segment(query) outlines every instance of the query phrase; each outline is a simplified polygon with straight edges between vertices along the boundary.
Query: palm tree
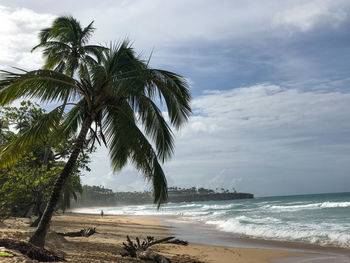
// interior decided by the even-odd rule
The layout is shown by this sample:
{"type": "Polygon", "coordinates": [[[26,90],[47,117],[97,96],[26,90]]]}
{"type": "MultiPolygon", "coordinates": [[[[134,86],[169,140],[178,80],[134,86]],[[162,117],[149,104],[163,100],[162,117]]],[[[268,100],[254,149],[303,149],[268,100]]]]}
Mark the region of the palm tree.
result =
{"type": "MultiPolygon", "coordinates": [[[[100,59],[101,52],[107,48],[97,45],[89,45],[87,44],[91,36],[95,29],[93,26],[93,21],[87,26],[83,28],[78,20],[71,16],[61,16],[54,20],[51,26],[40,31],[39,35],[40,43],[31,50],[33,51],[39,48],[43,48],[43,54],[45,58],[45,62],[44,69],[52,69],[64,73],[72,77],[77,69],[83,70],[86,65],[97,63],[100,59]]],[[[46,142],[47,145],[44,157],[44,165],[47,165],[49,160],[49,155],[51,152],[51,139],[46,142]]],[[[61,108],[62,114],[65,110],[65,106],[67,102],[68,98],[64,98],[64,106],[61,108]]]]}
{"type": "Polygon", "coordinates": [[[33,51],[39,48],[43,48],[43,54],[45,58],[45,64],[44,69],[54,69],[58,71],[63,72],[70,76],[73,76],[75,72],[79,67],[81,71],[86,65],[86,64],[97,63],[100,58],[101,51],[107,48],[97,45],[86,45],[95,29],[93,26],[93,21],[83,29],[81,25],[76,19],[70,16],[61,16],[54,20],[51,27],[41,30],[39,34],[40,43],[31,50],[33,51]]]}
{"type": "Polygon", "coordinates": [[[172,132],[157,103],[165,102],[169,118],[169,123],[177,129],[186,122],[191,111],[189,104],[190,96],[188,85],[184,78],[174,73],[162,70],[150,68],[147,63],[138,58],[128,42],[125,41],[119,45],[114,45],[102,52],[100,63],[86,65],[85,70],[79,71],[79,78],[75,78],[59,72],[45,69],[18,73],[3,71],[0,77],[0,105],[6,105],[19,98],[26,97],[35,98],[43,102],[63,101],[69,97],[71,108],[61,119],[61,109],[64,104],[58,106],[50,112],[10,145],[4,149],[0,156],[0,165],[10,165],[31,144],[35,142],[45,140],[53,129],[57,135],[63,138],[75,133],[79,132],[71,154],[63,170],[54,185],[50,199],[37,229],[29,241],[33,244],[43,246],[51,217],[60,195],[61,190],[71,172],[89,134],[93,138],[91,144],[96,140],[102,142],[108,147],[112,166],[114,171],[118,171],[129,162],[135,166],[145,177],[152,182],[154,201],[158,206],[167,200],[167,185],[165,175],[160,164],[172,155],[174,147],[172,132]]]}

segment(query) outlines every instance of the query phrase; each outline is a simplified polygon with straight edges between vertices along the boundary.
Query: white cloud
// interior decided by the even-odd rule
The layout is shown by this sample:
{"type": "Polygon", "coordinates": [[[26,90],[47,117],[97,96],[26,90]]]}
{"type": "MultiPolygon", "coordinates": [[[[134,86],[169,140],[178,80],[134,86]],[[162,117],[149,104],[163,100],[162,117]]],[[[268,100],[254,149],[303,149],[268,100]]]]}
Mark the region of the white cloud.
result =
{"type": "Polygon", "coordinates": [[[337,27],[346,20],[348,14],[344,8],[344,4],[346,6],[350,4],[343,1],[321,0],[317,0],[315,1],[308,1],[279,12],[274,16],[273,23],[274,25],[291,26],[296,28],[304,32],[308,31],[312,29],[319,24],[329,25],[333,27],[337,27]]]}
{"type": "Polygon", "coordinates": [[[0,13],[2,28],[7,28],[0,38],[4,42],[0,44],[0,64],[5,65],[33,68],[41,65],[39,55],[33,55],[29,51],[37,42],[35,31],[48,25],[52,18],[50,14],[40,13],[54,10],[59,15],[70,13],[76,17],[85,25],[94,20],[97,29],[93,36],[91,43],[103,43],[120,40],[128,36],[133,43],[137,52],[143,52],[145,58],[154,50],[151,64],[172,69],[176,66],[176,71],[183,74],[187,72],[189,67],[194,71],[201,73],[239,72],[243,75],[252,73],[250,68],[256,66],[285,68],[286,72],[309,70],[316,66],[302,56],[292,54],[283,59],[289,52],[282,47],[282,55],[273,47],[285,42],[285,34],[292,31],[306,31],[321,25],[327,25],[336,26],[348,21],[349,2],[344,0],[332,1],[319,0],[315,1],[275,0],[266,1],[262,5],[260,0],[253,1],[229,0],[217,2],[208,0],[185,1],[187,0],[171,1],[154,0],[118,1],[103,0],[97,7],[94,1],[85,1],[83,6],[79,6],[78,2],[48,0],[46,5],[42,5],[35,1],[1,1],[8,6],[23,6],[27,8],[8,8],[2,7],[0,13]],[[250,69],[245,68],[248,64],[250,69]]]}
{"type": "MultiPolygon", "coordinates": [[[[86,24],[94,18],[97,27],[96,38],[100,42],[128,37],[134,42],[137,49],[142,49],[147,52],[154,47],[157,53],[166,51],[170,48],[188,47],[192,43],[221,43],[228,40],[235,41],[255,41],[260,42],[264,39],[279,34],[284,34],[286,27],[292,29],[297,28],[303,31],[309,30],[318,25],[330,25],[335,28],[348,18],[349,2],[344,0],[333,1],[329,0],[298,1],[292,0],[275,0],[265,1],[262,5],[260,0],[252,1],[230,0],[217,2],[209,0],[197,0],[191,1],[181,0],[175,1],[149,0],[138,0],[133,2],[124,1],[112,4],[106,11],[105,6],[75,10],[74,13],[83,18],[86,24]]],[[[173,52],[174,56],[180,55],[173,52]]]]}
{"type": "Polygon", "coordinates": [[[227,126],[234,129],[245,130],[254,129],[256,135],[260,130],[271,130],[271,136],[284,136],[293,132],[286,126],[292,126],[298,132],[306,132],[301,128],[307,128],[309,134],[315,133],[318,134],[333,131],[339,131],[342,127],[344,131],[350,127],[350,124],[345,123],[335,126],[329,125],[339,121],[334,116],[345,118],[348,112],[350,112],[350,106],[346,102],[350,101],[350,95],[337,92],[323,94],[315,92],[304,92],[293,89],[284,89],[278,86],[270,85],[257,85],[246,88],[241,88],[209,94],[196,98],[193,102],[194,113],[204,117],[197,117],[206,121],[210,120],[210,125],[214,125],[223,127],[227,126]],[[284,132],[280,131],[286,127],[284,132]]]}
{"type": "Polygon", "coordinates": [[[24,8],[8,8],[0,5],[0,64],[2,69],[12,67],[14,66],[26,69],[32,69],[40,67],[43,63],[41,56],[39,52],[31,53],[31,49],[38,43],[37,35],[40,30],[50,25],[55,16],[48,14],[43,14],[37,13],[32,10],[24,8]]]}
{"type": "MultiPolygon", "coordinates": [[[[163,166],[172,185],[182,186],[229,187],[235,186],[239,191],[250,191],[260,195],[298,192],[303,190],[311,192],[342,189],[330,189],[331,181],[340,177],[350,169],[346,158],[350,153],[349,135],[350,127],[350,93],[333,92],[329,93],[305,92],[268,84],[262,84],[249,87],[220,91],[209,91],[194,99],[192,105],[194,113],[189,122],[180,132],[176,133],[176,149],[174,158],[163,166]],[[309,188],[294,189],[283,183],[287,181],[293,185],[303,185],[305,180],[317,179],[326,183],[322,184],[309,184],[309,188]],[[337,159],[337,167],[332,165],[337,159]],[[332,177],[327,174],[331,169],[332,177]],[[271,185],[275,185],[275,190],[271,189],[271,185]]],[[[130,170],[116,174],[114,181],[110,180],[108,186],[117,189],[133,188],[143,186],[144,182],[141,176],[137,176],[135,170],[130,170]]],[[[87,183],[90,177],[85,177],[87,183]]],[[[103,172],[108,173],[108,169],[103,172]]],[[[98,177],[103,178],[103,174],[98,177]]]]}
{"type": "MultiPolygon", "coordinates": [[[[325,81],[322,85],[309,82],[309,78],[320,80],[319,75],[326,79],[335,72],[343,71],[347,64],[331,64],[330,59],[342,61],[347,59],[345,52],[334,53],[333,42],[326,37],[328,30],[334,30],[349,22],[349,0],[331,1],[327,0],[309,1],[295,0],[245,1],[241,0],[231,1],[169,1],[153,0],[119,1],[105,0],[97,7],[95,1],[87,0],[82,7],[79,2],[48,0],[46,5],[33,0],[21,1],[1,1],[12,8],[0,6],[0,68],[15,66],[31,69],[42,66],[40,53],[30,53],[30,49],[37,43],[37,32],[50,24],[54,16],[46,13],[55,11],[58,15],[70,13],[76,17],[86,26],[93,19],[97,29],[92,43],[123,39],[126,35],[134,42],[136,51],[143,51],[146,57],[154,47],[154,53],[151,62],[157,65],[174,71],[183,70],[194,83],[196,93],[201,92],[202,86],[226,89],[241,79],[246,83],[256,82],[260,75],[268,74],[262,79],[270,81],[287,76],[287,82],[299,81],[303,87],[308,86],[309,91],[299,91],[293,83],[283,86],[264,84],[229,90],[209,91],[193,100],[194,113],[188,125],[177,134],[175,155],[172,161],[165,165],[165,170],[171,184],[183,186],[211,184],[215,181],[239,182],[240,190],[250,191],[260,194],[277,194],[277,189],[286,195],[286,182],[309,191],[323,191],[332,185],[331,191],[344,190],[350,183],[345,177],[343,183],[336,185],[329,181],[329,174],[337,181],[350,170],[348,162],[349,150],[350,112],[349,93],[331,92],[336,84],[325,81]],[[320,44],[311,36],[315,29],[326,36],[322,44],[332,46],[313,53],[315,44],[320,44]],[[303,179],[316,179],[319,184],[304,184],[303,179]],[[291,32],[295,33],[289,38],[284,37],[291,32]],[[322,74],[332,69],[332,74],[322,74]],[[313,71],[317,71],[319,76],[312,75],[313,71]]],[[[141,176],[136,176],[136,171],[130,168],[112,177],[107,159],[107,150],[94,155],[93,172],[82,180],[87,183],[101,184],[115,189],[140,187],[144,182],[141,176]]],[[[289,187],[290,194],[298,192],[289,187]]]]}

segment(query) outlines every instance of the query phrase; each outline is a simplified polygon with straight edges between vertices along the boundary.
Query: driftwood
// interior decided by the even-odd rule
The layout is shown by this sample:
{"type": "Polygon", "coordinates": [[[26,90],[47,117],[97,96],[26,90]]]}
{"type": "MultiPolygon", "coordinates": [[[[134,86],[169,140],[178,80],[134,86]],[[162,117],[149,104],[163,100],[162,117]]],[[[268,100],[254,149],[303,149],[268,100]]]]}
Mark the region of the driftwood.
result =
{"type": "Polygon", "coordinates": [[[60,257],[49,251],[43,248],[40,248],[31,244],[30,243],[16,240],[8,239],[0,239],[0,246],[3,246],[9,249],[18,250],[24,255],[25,255],[32,259],[37,260],[41,262],[63,261],[67,261],[64,258],[60,257]]]}
{"type": "Polygon", "coordinates": [[[88,237],[96,233],[96,228],[85,228],[81,230],[76,232],[57,233],[57,235],[63,236],[74,237],[88,237]]]}
{"type": "Polygon", "coordinates": [[[141,242],[140,243],[140,238],[136,237],[136,243],[132,242],[129,236],[127,236],[127,243],[123,242],[123,244],[124,248],[127,252],[122,255],[125,256],[137,257],[141,259],[148,260],[153,260],[154,262],[161,263],[171,263],[170,259],[156,253],[146,250],[150,247],[157,244],[163,243],[169,244],[188,245],[188,242],[183,240],[175,239],[175,237],[169,237],[157,240],[153,237],[149,236],[141,242]]]}

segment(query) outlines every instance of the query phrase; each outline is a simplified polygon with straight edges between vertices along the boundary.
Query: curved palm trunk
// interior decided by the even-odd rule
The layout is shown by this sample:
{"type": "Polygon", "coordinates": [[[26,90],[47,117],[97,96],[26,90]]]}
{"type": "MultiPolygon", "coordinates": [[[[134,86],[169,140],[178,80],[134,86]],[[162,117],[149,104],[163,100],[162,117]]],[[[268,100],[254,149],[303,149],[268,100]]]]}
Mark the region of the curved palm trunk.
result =
{"type": "Polygon", "coordinates": [[[92,122],[91,118],[87,117],[84,121],[81,128],[79,135],[73,147],[73,150],[68,161],[65,166],[60,175],[57,179],[54,185],[50,198],[43,215],[41,219],[38,227],[33,235],[29,241],[32,244],[40,247],[44,247],[46,234],[55,208],[58,202],[60,194],[64,184],[71,173],[73,168],[76,163],[78,156],[82,149],[87,134],[92,122]]]}

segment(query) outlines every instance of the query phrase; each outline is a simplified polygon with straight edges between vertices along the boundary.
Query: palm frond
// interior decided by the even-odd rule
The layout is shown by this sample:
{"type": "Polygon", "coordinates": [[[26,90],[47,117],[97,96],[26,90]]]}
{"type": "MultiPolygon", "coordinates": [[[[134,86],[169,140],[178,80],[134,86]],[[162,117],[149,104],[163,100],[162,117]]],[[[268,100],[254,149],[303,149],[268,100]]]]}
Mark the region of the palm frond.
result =
{"type": "Polygon", "coordinates": [[[84,115],[84,110],[87,108],[86,103],[84,99],[82,99],[64,115],[63,121],[62,121],[58,130],[54,137],[58,139],[59,140],[66,140],[75,134],[78,129],[79,128],[83,121],[84,115]]]}
{"type": "Polygon", "coordinates": [[[106,107],[106,117],[104,120],[104,127],[109,148],[113,167],[115,170],[119,170],[126,164],[129,156],[133,165],[141,172],[142,172],[146,179],[151,181],[153,185],[154,195],[154,202],[159,205],[167,201],[167,184],[165,175],[158,161],[156,152],[138,127],[133,116],[133,111],[127,103],[122,103],[121,108],[123,110],[118,110],[113,107],[106,107]]]}
{"type": "Polygon", "coordinates": [[[6,105],[19,98],[36,98],[44,102],[49,102],[63,100],[67,98],[73,100],[79,95],[76,80],[66,75],[56,71],[48,70],[36,70],[24,74],[5,71],[0,71],[0,102],[2,105],[6,105]]]}
{"type": "Polygon", "coordinates": [[[97,65],[99,64],[92,66],[90,71],[92,83],[93,86],[98,87],[102,87],[104,83],[106,83],[108,80],[108,73],[106,70],[106,68],[101,65],[97,65]]]}
{"type": "Polygon", "coordinates": [[[107,71],[110,76],[117,74],[133,71],[138,68],[136,64],[137,60],[136,59],[135,53],[133,49],[128,40],[124,40],[123,42],[117,43],[111,43],[109,49],[104,54],[104,59],[102,63],[106,68],[107,71]]]}
{"type": "Polygon", "coordinates": [[[32,126],[27,129],[22,133],[13,141],[3,149],[0,153],[0,167],[6,167],[12,164],[18,160],[23,153],[26,153],[27,149],[31,146],[44,141],[59,127],[59,123],[61,118],[61,111],[62,105],[56,108],[50,112],[46,114],[40,119],[35,122],[32,126]]]}
{"type": "Polygon", "coordinates": [[[32,48],[31,52],[32,52],[36,49],[42,47],[42,44],[46,42],[47,42],[47,41],[50,37],[50,28],[46,28],[44,29],[39,32],[39,36],[40,42],[39,44],[32,48]]]}
{"type": "Polygon", "coordinates": [[[135,55],[127,40],[119,46],[112,46],[106,56],[107,63],[106,69],[107,68],[110,76],[111,86],[125,96],[125,94],[137,92],[153,99],[158,95],[160,100],[164,100],[166,104],[171,124],[173,124],[176,128],[180,128],[182,124],[186,122],[191,113],[190,102],[191,98],[187,81],[179,75],[168,71],[148,68],[144,61],[140,60],[135,55]]]}
{"type": "Polygon", "coordinates": [[[95,31],[96,27],[95,29],[93,26],[94,21],[93,20],[90,24],[83,29],[82,28],[81,36],[81,40],[82,44],[86,44],[94,31],[95,31]]]}
{"type": "Polygon", "coordinates": [[[165,101],[167,106],[170,122],[178,128],[187,121],[190,114],[191,114],[190,101],[191,98],[189,90],[189,86],[184,78],[174,73],[162,70],[150,69],[149,71],[151,79],[150,78],[149,88],[157,87],[165,101]]]}
{"type": "MultiPolygon", "coordinates": [[[[174,149],[174,145],[173,134],[162,113],[158,107],[152,100],[152,99],[144,94],[143,90],[134,89],[130,88],[123,91],[128,90],[122,94],[127,100],[130,104],[134,111],[138,113],[141,124],[145,131],[147,135],[151,137],[155,144],[157,151],[157,155],[163,162],[171,157],[173,153],[174,149]]],[[[114,105],[118,104],[118,94],[120,97],[120,93],[114,94],[110,94],[110,99],[106,102],[114,105]],[[111,99],[114,98],[114,101],[111,99]]]]}
{"type": "Polygon", "coordinates": [[[162,113],[156,105],[152,100],[145,96],[140,96],[138,102],[139,109],[139,113],[142,124],[145,129],[147,135],[151,136],[155,143],[158,157],[164,162],[164,161],[172,156],[174,149],[174,145],[173,134],[162,113]]]}
{"type": "Polygon", "coordinates": [[[93,54],[97,59],[98,62],[101,61],[103,55],[102,53],[107,50],[108,50],[108,48],[103,46],[95,45],[86,45],[81,48],[83,49],[85,53],[89,54],[93,54]]]}

